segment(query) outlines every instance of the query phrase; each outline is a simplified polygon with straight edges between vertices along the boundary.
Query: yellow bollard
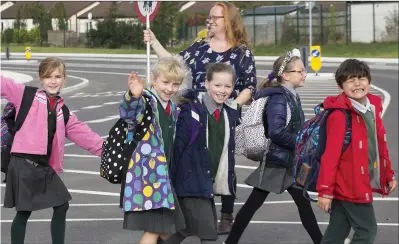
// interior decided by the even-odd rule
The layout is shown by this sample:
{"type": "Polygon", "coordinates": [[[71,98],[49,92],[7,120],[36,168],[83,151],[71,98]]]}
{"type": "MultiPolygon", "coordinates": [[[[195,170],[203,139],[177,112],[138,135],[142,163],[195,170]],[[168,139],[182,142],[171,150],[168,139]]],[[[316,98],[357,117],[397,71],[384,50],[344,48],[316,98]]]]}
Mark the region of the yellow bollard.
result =
{"type": "Polygon", "coordinates": [[[28,62],[31,58],[31,47],[30,46],[26,46],[25,49],[25,55],[27,61],[28,59],[28,62]]]}
{"type": "Polygon", "coordinates": [[[321,57],[321,50],[320,46],[311,46],[311,53],[310,51],[311,57],[311,66],[312,70],[316,72],[316,76],[322,66],[321,57]]]}

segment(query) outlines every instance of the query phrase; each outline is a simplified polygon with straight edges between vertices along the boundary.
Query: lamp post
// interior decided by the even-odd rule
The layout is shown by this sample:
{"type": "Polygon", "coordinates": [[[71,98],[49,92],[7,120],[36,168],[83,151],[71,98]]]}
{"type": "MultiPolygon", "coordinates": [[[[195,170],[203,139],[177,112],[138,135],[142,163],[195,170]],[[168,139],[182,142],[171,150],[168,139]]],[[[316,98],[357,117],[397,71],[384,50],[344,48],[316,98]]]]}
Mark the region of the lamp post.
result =
{"type": "Polygon", "coordinates": [[[91,47],[91,43],[90,32],[91,28],[92,14],[93,13],[89,12],[88,15],[87,31],[87,34],[88,32],[87,36],[89,43],[89,47],[91,47]]]}
{"type": "Polygon", "coordinates": [[[91,29],[92,14],[90,11],[88,14],[88,31],[92,30],[91,29]]]}

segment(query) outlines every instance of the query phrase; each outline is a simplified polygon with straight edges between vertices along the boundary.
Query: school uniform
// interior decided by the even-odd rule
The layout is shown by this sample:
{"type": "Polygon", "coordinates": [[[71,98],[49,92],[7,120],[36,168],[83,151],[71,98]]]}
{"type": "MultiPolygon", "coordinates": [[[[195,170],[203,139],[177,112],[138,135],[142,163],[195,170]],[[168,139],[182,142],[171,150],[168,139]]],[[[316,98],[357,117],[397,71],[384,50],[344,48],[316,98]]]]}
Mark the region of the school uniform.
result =
{"type": "Polygon", "coordinates": [[[304,121],[304,116],[299,97],[291,86],[284,84],[285,85],[263,89],[256,94],[255,98],[269,97],[263,113],[263,123],[265,130],[265,136],[271,140],[269,151],[260,163],[259,167],[245,180],[245,183],[254,187],[250,195],[238,213],[234,222],[230,233],[225,242],[227,244],[235,244],[239,242],[240,238],[255,212],[261,207],[271,191],[280,194],[286,190],[294,200],[300,214],[302,224],[315,244],[319,244],[322,238],[322,235],[309,201],[303,197],[302,190],[294,187],[293,168],[295,149],[296,136],[304,121]]]}
{"type": "MultiPolygon", "coordinates": [[[[280,146],[272,141],[268,154],[260,163],[258,168],[249,175],[245,181],[245,183],[249,185],[265,191],[280,194],[292,186],[294,182],[293,171],[294,150],[288,150],[280,146]]],[[[277,102],[287,105],[282,107],[283,111],[276,111],[269,108],[269,115],[268,112],[267,106],[274,106],[266,104],[263,114],[263,119],[265,130],[265,136],[269,138],[270,132],[276,130],[278,125],[268,125],[268,115],[271,118],[275,117],[279,114],[286,114],[286,123],[281,136],[280,137],[287,142],[293,142],[295,136],[299,131],[304,121],[304,116],[300,100],[298,94],[292,87],[286,85],[278,88],[266,89],[258,93],[258,97],[279,95],[282,100],[277,102]]],[[[291,147],[296,144],[294,142],[291,147]]]]}
{"type": "MultiPolygon", "coordinates": [[[[63,166],[64,142],[66,136],[80,146],[99,156],[101,153],[103,139],[92,131],[84,124],[78,120],[74,114],[71,114],[67,124],[65,125],[61,108],[64,103],[63,99],[57,95],[56,97],[49,97],[43,89],[38,89],[24,123],[19,131],[16,132],[12,146],[11,153],[10,163],[8,167],[5,193],[4,200],[4,207],[9,208],[15,207],[17,211],[34,211],[62,205],[73,199],[58,174],[62,171],[63,166]]],[[[1,77],[1,95],[14,104],[18,113],[20,107],[25,86],[7,78],[1,77]]]]}
{"type": "Polygon", "coordinates": [[[169,178],[169,165],[173,144],[173,140],[175,129],[175,125],[179,110],[173,102],[164,102],[158,95],[154,89],[144,91],[151,98],[146,100],[142,97],[137,99],[133,97],[127,91],[120,107],[121,117],[125,119],[130,123],[140,123],[142,119],[147,119],[146,115],[141,113],[144,109],[144,103],[149,102],[155,115],[152,119],[148,132],[138,144],[133,154],[127,171],[123,193],[123,205],[124,217],[123,228],[134,231],[141,230],[146,232],[172,234],[177,231],[185,228],[185,224],[183,215],[173,187],[169,178]]]}
{"type": "Polygon", "coordinates": [[[239,117],[237,106],[234,102],[227,102],[222,105],[216,105],[207,93],[198,93],[193,91],[189,91],[185,94],[190,100],[180,106],[182,110],[177,121],[175,142],[171,172],[171,177],[185,217],[187,229],[180,232],[186,236],[194,235],[203,240],[216,240],[218,236],[217,231],[217,217],[214,200],[214,195],[231,195],[235,196],[234,185],[235,179],[234,164],[234,148],[235,126],[239,117]]]}
{"type": "Polygon", "coordinates": [[[381,114],[382,110],[382,102],[380,98],[371,94],[367,95],[365,104],[361,104],[342,93],[335,97],[327,97],[324,103],[324,108],[339,108],[348,109],[352,117],[351,134],[351,142],[345,152],[341,156],[341,152],[345,134],[345,114],[339,111],[333,112],[327,120],[327,138],[326,149],[321,158],[321,166],[317,184],[317,190],[320,197],[332,199],[330,222],[325,233],[322,243],[328,244],[333,243],[341,243],[348,235],[351,227],[356,231],[352,243],[374,243],[377,232],[377,225],[373,205],[373,191],[385,195],[389,194],[385,188],[389,182],[395,179],[390,160],[387,147],[386,136],[381,114]]]}
{"type": "Polygon", "coordinates": [[[15,206],[17,211],[35,211],[61,205],[71,200],[72,198],[64,184],[58,175],[48,164],[48,160],[51,153],[52,143],[56,129],[55,100],[60,97],[54,98],[47,97],[48,105],[48,143],[46,155],[38,155],[22,153],[12,153],[8,170],[8,174],[4,202],[4,207],[11,208],[15,206]]]}

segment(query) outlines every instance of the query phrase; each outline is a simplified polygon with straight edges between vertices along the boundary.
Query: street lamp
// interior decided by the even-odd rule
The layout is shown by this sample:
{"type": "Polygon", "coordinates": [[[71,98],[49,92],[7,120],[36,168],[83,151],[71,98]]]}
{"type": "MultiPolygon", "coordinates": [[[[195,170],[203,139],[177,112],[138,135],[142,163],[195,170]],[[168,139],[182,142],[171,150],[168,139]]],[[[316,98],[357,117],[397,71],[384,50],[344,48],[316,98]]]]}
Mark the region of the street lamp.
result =
{"type": "Polygon", "coordinates": [[[306,5],[309,10],[309,51],[312,45],[312,9],[315,5],[315,2],[309,1],[306,5]]]}
{"type": "Polygon", "coordinates": [[[87,32],[88,34],[87,33],[87,37],[89,40],[89,47],[91,47],[91,41],[90,32],[91,28],[92,14],[90,11],[88,14],[87,32]]]}
{"type": "Polygon", "coordinates": [[[88,14],[88,30],[92,29],[91,28],[92,14],[90,11],[88,14]]]}

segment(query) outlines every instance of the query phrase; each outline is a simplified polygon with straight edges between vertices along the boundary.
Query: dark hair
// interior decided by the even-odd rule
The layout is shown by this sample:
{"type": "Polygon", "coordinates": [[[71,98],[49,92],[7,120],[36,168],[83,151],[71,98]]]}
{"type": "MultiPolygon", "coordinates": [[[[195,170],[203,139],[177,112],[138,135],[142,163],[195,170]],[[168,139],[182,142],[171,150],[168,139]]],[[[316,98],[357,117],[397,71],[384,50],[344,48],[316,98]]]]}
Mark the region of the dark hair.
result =
{"type": "MultiPolygon", "coordinates": [[[[280,86],[282,82],[282,76],[278,76],[279,71],[282,66],[284,62],[284,60],[287,56],[287,54],[278,58],[277,58],[273,65],[272,72],[274,79],[270,79],[271,77],[269,76],[263,81],[259,89],[263,89],[274,86],[280,86]]],[[[293,56],[287,61],[285,66],[282,72],[284,72],[290,69],[291,69],[291,64],[296,61],[301,59],[299,58],[301,57],[293,56]]]]}
{"type": "Polygon", "coordinates": [[[368,65],[364,62],[357,59],[348,59],[346,60],[340,64],[335,73],[335,79],[337,84],[342,88],[345,81],[352,78],[360,78],[364,77],[368,78],[368,79],[371,84],[371,78],[370,69],[368,65]]]}
{"type": "Polygon", "coordinates": [[[222,63],[212,63],[214,64],[209,64],[207,67],[206,78],[208,81],[212,81],[213,79],[213,75],[216,73],[220,73],[225,72],[231,75],[232,75],[232,82],[234,86],[234,84],[235,72],[233,68],[230,64],[222,63]]]}

